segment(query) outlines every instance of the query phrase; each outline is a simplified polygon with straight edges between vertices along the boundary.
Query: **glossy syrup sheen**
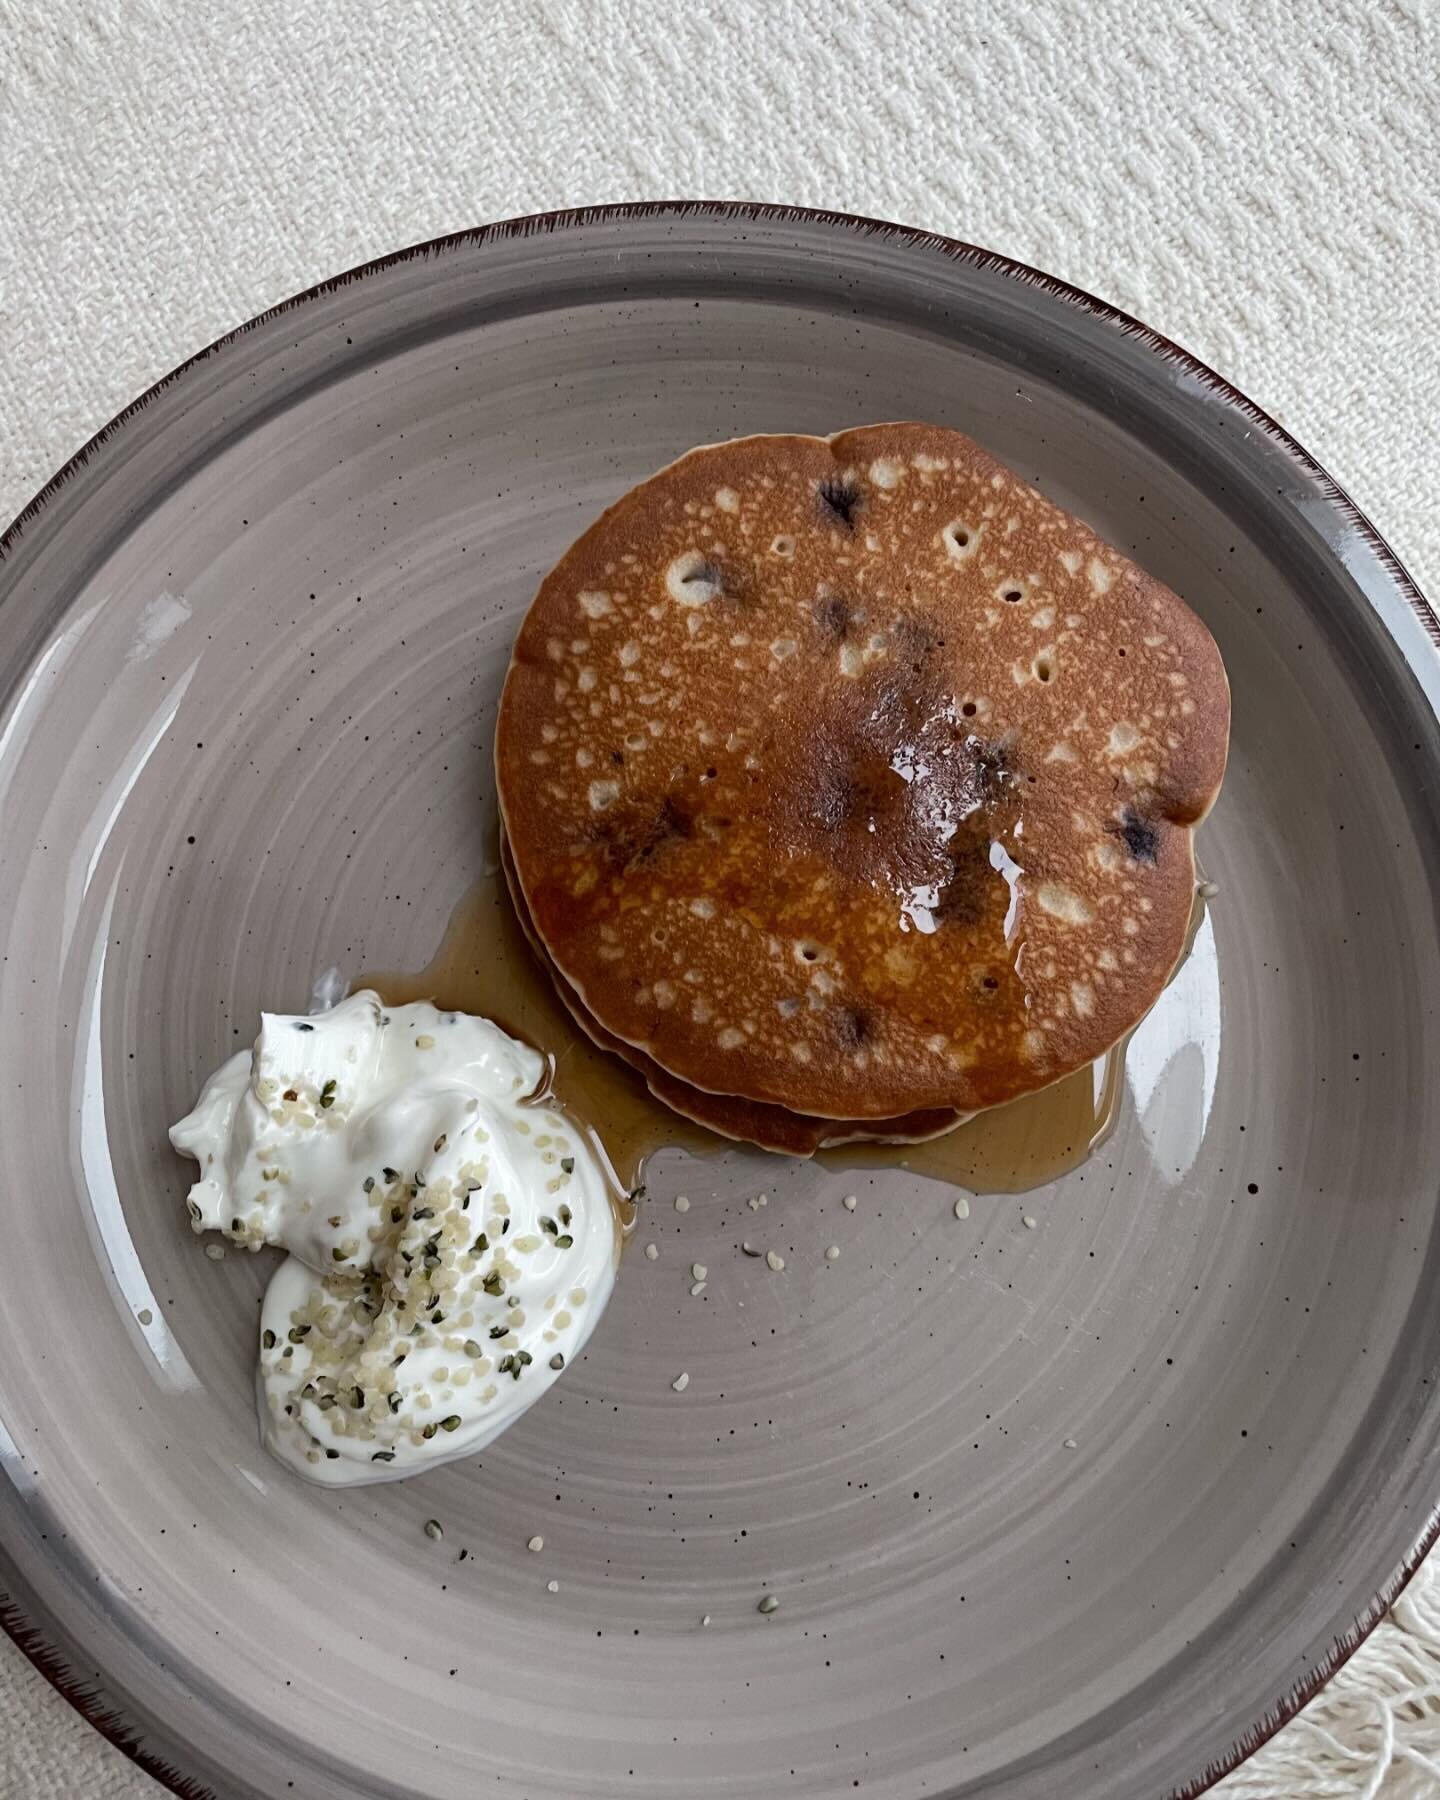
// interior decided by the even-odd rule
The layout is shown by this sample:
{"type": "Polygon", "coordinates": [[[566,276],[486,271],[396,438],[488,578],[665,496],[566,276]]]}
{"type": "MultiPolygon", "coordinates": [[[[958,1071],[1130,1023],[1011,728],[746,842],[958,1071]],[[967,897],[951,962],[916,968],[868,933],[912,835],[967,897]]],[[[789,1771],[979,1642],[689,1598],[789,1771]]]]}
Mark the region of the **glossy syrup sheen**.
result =
{"type": "Polygon", "coordinates": [[[551,1065],[551,1088],[567,1110],[600,1138],[622,1185],[628,1190],[638,1185],[646,1157],[671,1144],[699,1155],[719,1153],[728,1141],[680,1117],[655,1099],[641,1078],[620,1060],[599,1049],[576,1025],[535,959],[510,902],[503,876],[497,870],[480,878],[456,907],[434,959],[414,974],[365,974],[357,984],[373,987],[391,1006],[430,997],[444,1008],[482,1014],[542,1052],[551,1065]]]}
{"type": "MultiPolygon", "coordinates": [[[[443,1007],[486,1015],[548,1056],[556,1097],[601,1140],[625,1189],[638,1185],[647,1158],[664,1147],[678,1147],[698,1156],[719,1154],[731,1141],[677,1115],[652,1095],[643,1080],[619,1059],[596,1047],[574,1022],[529,948],[498,871],[482,877],[456,907],[434,959],[415,973],[366,973],[358,984],[374,987],[392,1006],[428,997],[443,1007]]],[[[1041,1091],[979,1114],[944,1137],[916,1145],[857,1144],[820,1152],[817,1160],[833,1168],[900,1166],[978,1193],[1026,1191],[1053,1181],[1081,1164],[1114,1127],[1123,1094],[1124,1042],[1093,1064],[1041,1091]]],[[[1204,906],[1197,897],[1191,939],[1204,906]]]]}

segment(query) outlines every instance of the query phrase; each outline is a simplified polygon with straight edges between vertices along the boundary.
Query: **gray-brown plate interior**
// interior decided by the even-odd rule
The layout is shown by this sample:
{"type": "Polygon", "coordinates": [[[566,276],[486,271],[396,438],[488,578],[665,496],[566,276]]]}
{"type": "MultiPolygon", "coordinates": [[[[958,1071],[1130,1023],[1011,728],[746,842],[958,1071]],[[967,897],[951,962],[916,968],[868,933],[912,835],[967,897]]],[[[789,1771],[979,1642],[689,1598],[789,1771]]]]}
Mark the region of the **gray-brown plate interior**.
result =
{"type": "Polygon", "coordinates": [[[624,1795],[1147,1795],[1197,1785],[1265,1731],[1344,1654],[1430,1540],[1437,1483],[1437,990],[1435,624],[1364,521],[1270,422],[1170,346],[1036,275],[911,233],[763,208],[636,208],[475,233],[385,262],[268,315],[177,372],[85,451],[4,538],[1,563],[0,1128],[8,1223],[0,1275],[0,1585],[87,1696],[145,1756],[225,1795],[624,1795]],[[1189,966],[1134,1042],[1121,1129],[1090,1166],[1038,1195],[976,1200],[966,1222],[921,1178],[776,1165],[748,1155],[658,1165],[640,1232],[662,1255],[631,1260],[586,1361],[478,1465],[352,1496],[305,1490],[263,1457],[248,1384],[262,1263],[200,1256],[163,1130],[266,1007],[302,1008],[320,970],[422,964],[488,852],[492,710],[511,633],[541,571],[607,499],[693,442],[910,415],[966,429],[1172,584],[1202,612],[1225,652],[1236,696],[1232,772],[1200,851],[1222,892],[1189,966]],[[736,1252],[745,1236],[785,1252],[781,1275],[736,1252]]]}

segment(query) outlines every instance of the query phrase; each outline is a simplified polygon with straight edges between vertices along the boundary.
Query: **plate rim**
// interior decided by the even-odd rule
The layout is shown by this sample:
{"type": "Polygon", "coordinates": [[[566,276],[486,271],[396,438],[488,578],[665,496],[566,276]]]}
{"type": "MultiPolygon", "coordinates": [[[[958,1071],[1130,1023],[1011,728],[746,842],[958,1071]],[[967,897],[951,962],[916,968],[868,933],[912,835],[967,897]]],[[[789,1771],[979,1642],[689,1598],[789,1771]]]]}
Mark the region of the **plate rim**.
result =
{"type": "MultiPolygon", "coordinates": [[[[859,213],[756,200],[658,199],[622,201],[518,215],[420,240],[345,269],[277,302],[224,333],[175,365],[101,427],[46,480],[0,534],[0,569],[13,556],[50,504],[115,434],[189,372],[251,331],[355,283],[408,262],[487,244],[646,219],[712,218],[720,221],[821,226],[836,232],[879,235],[1040,289],[1137,339],[1143,347],[1202,383],[1212,396],[1264,432],[1317,493],[1364,540],[1440,656],[1440,618],[1391,545],[1340,482],[1286,428],[1223,375],[1171,338],[1109,301],[1026,262],[948,235],[859,213]]],[[[134,1722],[105,1694],[86,1683],[47,1634],[41,1618],[31,1618],[9,1584],[24,1575],[0,1544],[0,1628],[36,1671],[107,1741],[179,1800],[220,1800],[213,1790],[146,1747],[134,1722]]],[[[1172,1793],[1169,1800],[1195,1800],[1249,1759],[1335,1677],[1389,1612],[1440,1539],[1439,1505],[1397,1567],[1347,1631],[1281,1699],[1234,1740],[1229,1750],[1172,1793]]]]}

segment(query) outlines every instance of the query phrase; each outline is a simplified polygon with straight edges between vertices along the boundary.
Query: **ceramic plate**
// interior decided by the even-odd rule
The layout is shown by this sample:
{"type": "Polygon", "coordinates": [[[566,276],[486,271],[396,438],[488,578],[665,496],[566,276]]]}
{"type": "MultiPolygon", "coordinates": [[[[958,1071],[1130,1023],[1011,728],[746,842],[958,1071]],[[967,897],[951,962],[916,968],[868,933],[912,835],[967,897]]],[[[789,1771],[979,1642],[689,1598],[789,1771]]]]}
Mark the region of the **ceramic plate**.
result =
{"type": "Polygon", "coordinates": [[[1175,347],[1085,296],[987,254],[887,226],[757,207],[644,207],[531,220],[424,246],[330,283],[254,322],[163,381],[69,465],[0,542],[0,1170],[0,1575],[11,1629],[103,1728],[187,1793],[438,1800],[493,1793],[532,1800],[1065,1795],[1070,1800],[1196,1792],[1284,1719],[1354,1647],[1431,1542],[1440,1476],[1440,1108],[1440,932],[1436,622],[1370,526],[1274,423],[1175,347]],[[745,432],[830,430],[900,416],[968,431],[1184,595],[1214,630],[1234,681],[1234,756],[1200,853],[1220,892],[1188,963],[1131,1045],[1119,1128],[1087,1165],[1038,1193],[976,1197],[962,1222],[951,1191],[915,1172],[662,1156],[639,1229],[659,1258],[631,1257],[584,1363],[483,1458],[398,1485],[337,1494],[292,1480],[258,1446],[250,1378],[265,1259],[207,1260],[184,1220],[185,1173],[164,1136],[212,1066],[255,1033],[259,1007],[303,1011],[320,971],[424,965],[491,852],[493,709],[512,633],[541,573],[607,501],[688,446],[745,432]],[[781,1250],[783,1273],[737,1253],[743,1236],[781,1250]]]}

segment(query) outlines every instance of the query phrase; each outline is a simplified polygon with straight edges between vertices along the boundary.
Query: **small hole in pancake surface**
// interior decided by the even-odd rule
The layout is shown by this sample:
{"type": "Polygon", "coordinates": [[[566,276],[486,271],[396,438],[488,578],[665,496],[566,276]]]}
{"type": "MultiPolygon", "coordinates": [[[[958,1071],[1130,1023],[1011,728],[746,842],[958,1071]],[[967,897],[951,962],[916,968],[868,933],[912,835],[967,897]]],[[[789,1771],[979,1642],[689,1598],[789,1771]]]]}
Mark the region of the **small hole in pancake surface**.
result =
{"type": "Polygon", "coordinates": [[[975,703],[971,701],[965,701],[961,708],[962,715],[966,717],[971,717],[975,716],[977,709],[975,703]]]}
{"type": "Polygon", "coordinates": [[[1019,602],[1022,598],[1022,591],[1016,588],[1005,590],[1002,597],[1006,602],[1013,603],[1019,602]]]}

